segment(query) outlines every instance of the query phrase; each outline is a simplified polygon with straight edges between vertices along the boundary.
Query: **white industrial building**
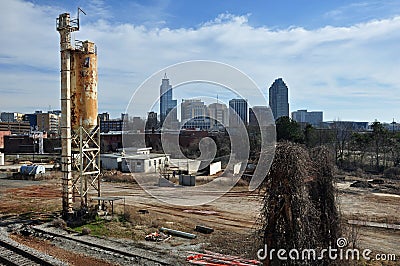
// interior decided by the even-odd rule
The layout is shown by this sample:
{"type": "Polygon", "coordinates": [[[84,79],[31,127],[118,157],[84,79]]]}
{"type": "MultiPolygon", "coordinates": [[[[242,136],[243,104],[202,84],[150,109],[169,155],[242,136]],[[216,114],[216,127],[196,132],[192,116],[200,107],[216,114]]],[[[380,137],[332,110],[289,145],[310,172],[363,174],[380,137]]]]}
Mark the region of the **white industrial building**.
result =
{"type": "Polygon", "coordinates": [[[123,172],[142,173],[154,173],[159,172],[159,168],[163,166],[170,161],[169,155],[163,154],[149,154],[135,154],[131,155],[113,154],[102,154],[100,159],[102,169],[109,170],[118,170],[123,172]]]}

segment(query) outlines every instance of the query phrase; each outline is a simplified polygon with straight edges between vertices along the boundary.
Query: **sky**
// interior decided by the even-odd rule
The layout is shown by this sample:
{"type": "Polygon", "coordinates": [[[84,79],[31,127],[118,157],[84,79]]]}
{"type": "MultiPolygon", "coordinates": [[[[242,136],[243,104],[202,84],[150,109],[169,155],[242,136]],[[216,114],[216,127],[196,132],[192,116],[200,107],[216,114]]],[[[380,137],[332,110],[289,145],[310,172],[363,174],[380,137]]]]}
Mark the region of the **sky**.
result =
{"type": "MultiPolygon", "coordinates": [[[[80,15],[81,30],[73,34],[73,39],[94,41],[98,47],[99,95],[99,112],[109,112],[113,118],[125,111],[134,92],[151,75],[171,65],[190,60],[212,60],[233,66],[248,75],[268,98],[268,88],[276,78],[283,78],[289,89],[290,112],[300,109],[323,111],[325,121],[339,120],[374,121],[400,121],[399,105],[400,101],[400,0],[377,1],[373,0],[283,0],[279,1],[263,0],[194,0],[104,1],[100,0],[44,1],[2,0],[0,10],[0,111],[29,113],[38,110],[60,109],[60,71],[59,35],[55,27],[55,21],[59,14],[68,12],[75,18],[78,5],[87,15],[80,15]]],[[[187,85],[185,90],[176,93],[177,100],[198,95],[224,94],[223,88],[203,88],[187,85]]],[[[136,114],[145,117],[147,110],[137,108],[136,114]]],[[[175,80],[169,76],[172,86],[175,80]]],[[[260,105],[268,99],[260,99],[260,105]]]]}

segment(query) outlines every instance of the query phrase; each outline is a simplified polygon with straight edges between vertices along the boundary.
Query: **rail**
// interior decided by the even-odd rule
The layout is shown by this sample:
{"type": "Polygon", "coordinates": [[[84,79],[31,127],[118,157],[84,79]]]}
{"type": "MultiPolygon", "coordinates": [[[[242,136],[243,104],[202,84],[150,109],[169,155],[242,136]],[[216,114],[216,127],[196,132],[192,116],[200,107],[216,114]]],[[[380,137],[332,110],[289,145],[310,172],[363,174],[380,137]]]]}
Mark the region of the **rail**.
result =
{"type": "Polygon", "coordinates": [[[32,266],[37,265],[50,266],[55,265],[47,261],[18,247],[6,242],[7,241],[0,240],[0,264],[15,266],[27,265],[32,266]]]}
{"type": "Polygon", "coordinates": [[[82,247],[82,245],[86,246],[90,249],[96,249],[97,251],[107,253],[119,257],[123,256],[124,257],[133,260],[141,259],[147,262],[155,263],[157,265],[171,265],[170,263],[163,260],[158,259],[133,253],[109,247],[91,242],[80,239],[77,239],[73,237],[66,235],[56,233],[47,231],[37,227],[32,227],[33,230],[39,233],[43,236],[47,235],[54,238],[60,238],[77,243],[82,247]]]}

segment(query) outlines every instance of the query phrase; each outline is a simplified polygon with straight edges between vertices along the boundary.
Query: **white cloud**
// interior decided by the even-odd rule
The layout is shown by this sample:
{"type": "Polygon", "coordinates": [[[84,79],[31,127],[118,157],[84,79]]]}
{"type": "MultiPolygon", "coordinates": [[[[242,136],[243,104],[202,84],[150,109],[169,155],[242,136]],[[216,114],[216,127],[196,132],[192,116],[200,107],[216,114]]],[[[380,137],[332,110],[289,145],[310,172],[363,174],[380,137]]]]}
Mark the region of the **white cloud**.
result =
{"type": "MultiPolygon", "coordinates": [[[[326,119],[339,117],[343,120],[348,119],[371,120],[375,119],[390,120],[394,114],[396,119],[400,120],[395,99],[399,99],[400,79],[398,73],[400,58],[397,47],[400,40],[400,17],[396,17],[366,22],[346,27],[338,27],[328,26],[314,30],[309,30],[299,27],[277,30],[273,30],[267,27],[255,27],[248,25],[249,15],[239,16],[225,13],[195,28],[187,28],[171,29],[163,27],[154,28],[143,25],[121,24],[110,22],[107,16],[95,22],[86,23],[82,16],[81,31],[74,35],[79,40],[90,39],[97,43],[99,54],[99,100],[101,112],[110,109],[124,111],[130,95],[149,75],[173,63],[195,59],[206,59],[219,61],[233,65],[248,74],[265,92],[276,77],[282,77],[289,86],[291,109],[307,108],[324,110],[326,119]]],[[[58,34],[55,30],[55,19],[60,11],[19,1],[13,1],[5,3],[0,11],[0,33],[3,37],[0,58],[1,68],[9,66],[20,67],[16,71],[21,79],[30,78],[30,70],[21,66],[35,67],[38,75],[42,75],[55,82],[45,82],[35,79],[30,82],[28,89],[37,93],[18,103],[9,103],[1,92],[8,88],[9,77],[2,75],[0,89],[0,109],[20,109],[31,100],[40,102],[43,94],[59,88],[58,78],[59,61],[58,34]]],[[[50,104],[55,105],[59,99],[55,98],[50,104]]],[[[27,83],[21,83],[20,87],[26,87],[27,83]]],[[[45,108],[50,103],[42,103],[45,108]]]]}
{"type": "Polygon", "coordinates": [[[109,9],[111,8],[102,0],[90,0],[92,1],[88,1],[88,5],[87,10],[82,10],[87,14],[88,14],[92,16],[100,17],[110,19],[113,17],[109,9]]]}
{"type": "Polygon", "coordinates": [[[332,21],[337,22],[348,23],[352,21],[365,21],[373,18],[377,18],[385,16],[393,16],[398,14],[400,10],[400,5],[399,1],[395,0],[387,0],[383,1],[379,0],[369,0],[367,1],[355,2],[343,5],[329,11],[324,14],[324,18],[332,21]]]}

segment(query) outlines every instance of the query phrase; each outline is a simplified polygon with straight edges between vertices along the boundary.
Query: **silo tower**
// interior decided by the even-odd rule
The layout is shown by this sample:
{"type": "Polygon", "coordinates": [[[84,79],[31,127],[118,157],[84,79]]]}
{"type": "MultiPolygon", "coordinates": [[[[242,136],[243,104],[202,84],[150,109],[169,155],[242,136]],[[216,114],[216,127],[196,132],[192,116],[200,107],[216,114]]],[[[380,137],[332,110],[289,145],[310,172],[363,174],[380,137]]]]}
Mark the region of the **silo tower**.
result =
{"type": "Polygon", "coordinates": [[[98,106],[97,95],[97,49],[95,43],[88,41],[75,41],[74,45],[71,44],[71,33],[79,30],[79,12],[85,13],[78,7],[78,19],[71,19],[69,13],[60,14],[56,22],[57,30],[60,34],[61,68],[61,138],[62,152],[61,156],[62,178],[62,198],[63,214],[64,218],[70,218],[74,213],[74,204],[76,197],[80,198],[80,209],[87,209],[88,205],[88,196],[92,189],[96,192],[96,196],[100,197],[100,131],[97,119],[98,106]]]}

